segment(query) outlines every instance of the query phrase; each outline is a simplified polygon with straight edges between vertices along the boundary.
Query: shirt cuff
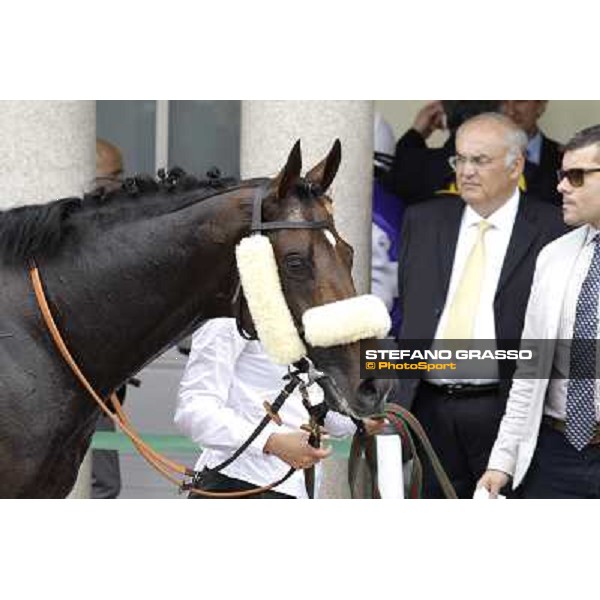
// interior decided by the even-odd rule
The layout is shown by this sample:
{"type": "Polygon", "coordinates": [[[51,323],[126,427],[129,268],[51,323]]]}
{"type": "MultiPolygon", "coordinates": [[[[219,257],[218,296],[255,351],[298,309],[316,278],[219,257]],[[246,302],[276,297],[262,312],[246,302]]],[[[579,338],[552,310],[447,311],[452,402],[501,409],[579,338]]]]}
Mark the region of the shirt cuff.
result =
{"type": "Polygon", "coordinates": [[[488,464],[488,469],[495,470],[503,472],[512,477],[514,477],[516,462],[516,458],[514,450],[496,445],[492,450],[488,464]]]}

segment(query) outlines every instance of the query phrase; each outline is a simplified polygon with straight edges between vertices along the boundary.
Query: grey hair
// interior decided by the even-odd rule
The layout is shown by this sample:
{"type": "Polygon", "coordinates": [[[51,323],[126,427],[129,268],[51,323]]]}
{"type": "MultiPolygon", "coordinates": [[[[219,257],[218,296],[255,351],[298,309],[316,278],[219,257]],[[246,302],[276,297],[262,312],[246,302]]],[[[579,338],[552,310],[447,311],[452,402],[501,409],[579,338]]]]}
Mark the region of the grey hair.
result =
{"type": "Polygon", "coordinates": [[[505,159],[506,167],[510,167],[518,157],[525,155],[528,142],[528,137],[524,130],[520,128],[508,117],[502,114],[493,112],[486,112],[478,115],[466,121],[458,128],[456,136],[458,137],[466,127],[484,122],[488,122],[492,121],[502,126],[506,129],[506,135],[505,139],[507,148],[507,154],[505,159]]]}

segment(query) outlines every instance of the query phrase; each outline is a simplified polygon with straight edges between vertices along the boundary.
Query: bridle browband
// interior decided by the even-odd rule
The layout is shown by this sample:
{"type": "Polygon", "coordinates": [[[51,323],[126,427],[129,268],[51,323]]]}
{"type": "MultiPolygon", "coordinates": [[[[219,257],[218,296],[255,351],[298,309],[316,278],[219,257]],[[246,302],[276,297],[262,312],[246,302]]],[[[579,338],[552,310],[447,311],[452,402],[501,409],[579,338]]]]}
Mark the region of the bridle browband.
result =
{"type": "Polygon", "coordinates": [[[265,231],[292,229],[321,229],[328,228],[332,225],[329,220],[308,221],[307,220],[297,221],[272,221],[264,222],[262,219],[262,203],[268,196],[268,186],[263,184],[257,187],[253,200],[252,217],[250,232],[252,234],[265,231]]]}

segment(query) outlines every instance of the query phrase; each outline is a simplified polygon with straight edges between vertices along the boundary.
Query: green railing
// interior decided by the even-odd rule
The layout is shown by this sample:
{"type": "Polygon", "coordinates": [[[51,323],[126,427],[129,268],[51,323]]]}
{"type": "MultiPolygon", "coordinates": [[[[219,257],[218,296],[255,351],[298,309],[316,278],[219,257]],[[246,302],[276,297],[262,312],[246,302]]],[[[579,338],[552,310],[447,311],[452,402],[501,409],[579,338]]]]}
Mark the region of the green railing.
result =
{"type": "MultiPolygon", "coordinates": [[[[164,454],[172,453],[197,455],[201,449],[195,444],[187,438],[182,436],[161,434],[143,434],[141,438],[154,449],[164,454]]],[[[94,435],[92,441],[92,448],[102,450],[116,450],[123,453],[133,453],[137,452],[130,440],[123,433],[98,431],[94,435]]],[[[327,440],[327,445],[332,445],[335,455],[347,457],[349,453],[350,443],[350,439],[346,438],[341,440],[333,439],[327,440]]]]}

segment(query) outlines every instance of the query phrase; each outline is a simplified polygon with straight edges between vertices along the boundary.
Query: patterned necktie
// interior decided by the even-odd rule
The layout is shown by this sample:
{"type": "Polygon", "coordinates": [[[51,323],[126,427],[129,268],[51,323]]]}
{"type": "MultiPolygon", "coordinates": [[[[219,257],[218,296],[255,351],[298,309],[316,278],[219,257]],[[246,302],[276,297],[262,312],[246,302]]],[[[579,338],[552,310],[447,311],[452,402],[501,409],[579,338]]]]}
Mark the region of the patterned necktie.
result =
{"type": "Polygon", "coordinates": [[[571,347],[569,377],[567,392],[565,436],[574,447],[580,451],[587,445],[593,436],[596,425],[595,392],[596,360],[596,342],[598,327],[598,303],[600,291],[600,248],[598,233],[594,239],[595,247],[593,257],[578,297],[571,347]]]}
{"type": "Polygon", "coordinates": [[[446,339],[472,339],[475,319],[479,303],[485,268],[485,248],[484,239],[485,233],[493,226],[488,222],[482,219],[478,224],[478,236],[465,264],[458,286],[448,312],[448,318],[442,337],[446,339]]]}

